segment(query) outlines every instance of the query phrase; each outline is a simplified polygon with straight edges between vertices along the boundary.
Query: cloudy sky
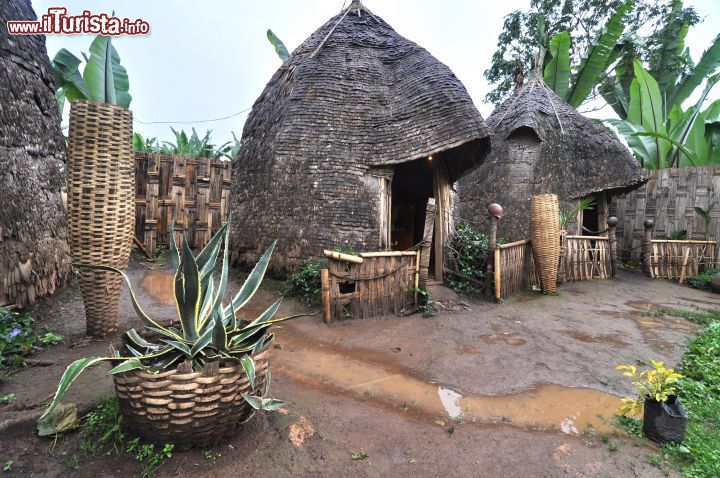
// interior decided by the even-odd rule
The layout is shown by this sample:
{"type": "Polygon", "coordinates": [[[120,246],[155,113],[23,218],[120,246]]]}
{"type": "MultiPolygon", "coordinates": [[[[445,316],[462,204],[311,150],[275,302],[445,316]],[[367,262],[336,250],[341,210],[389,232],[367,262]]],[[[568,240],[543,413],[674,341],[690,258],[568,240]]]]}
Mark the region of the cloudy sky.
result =
{"type": "MultiPolygon", "coordinates": [[[[227,0],[122,0],[32,0],[36,13],[41,16],[50,7],[65,6],[72,15],[87,9],[94,13],[115,11],[117,17],[143,18],[151,24],[151,35],[116,38],[114,43],[129,73],[136,130],[146,136],[169,140],[172,136],[169,126],[189,128],[195,126],[200,133],[212,128],[215,143],[230,140],[232,130],[240,136],[247,112],[219,121],[200,121],[230,116],[249,108],[281,63],[264,35],[269,27],[282,39],[291,51],[314,31],[342,9],[343,0],[277,0],[270,2],[227,0]]],[[[527,9],[531,0],[364,0],[364,5],[380,16],[404,36],[418,43],[451,68],[464,84],[484,118],[492,112],[492,106],[482,102],[490,88],[481,74],[490,64],[504,15],[516,9],[527,9]]],[[[720,30],[720,0],[686,0],[684,4],[694,6],[705,21],[689,32],[686,43],[696,61],[720,30]]],[[[63,46],[77,55],[87,50],[93,37],[84,35],[70,36],[50,35],[46,40],[51,58],[63,46]]],[[[720,88],[716,88],[712,97],[720,98],[720,88]]],[[[601,111],[594,116],[607,117],[610,113],[601,111]]]]}

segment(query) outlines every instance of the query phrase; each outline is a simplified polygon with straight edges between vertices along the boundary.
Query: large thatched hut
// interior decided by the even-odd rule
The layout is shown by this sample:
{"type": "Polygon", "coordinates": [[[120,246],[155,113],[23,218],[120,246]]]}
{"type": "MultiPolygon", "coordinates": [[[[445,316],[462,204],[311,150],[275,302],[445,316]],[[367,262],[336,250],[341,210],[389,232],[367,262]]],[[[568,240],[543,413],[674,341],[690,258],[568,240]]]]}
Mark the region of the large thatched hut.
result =
{"type": "Polygon", "coordinates": [[[487,217],[487,206],[492,203],[500,203],[505,211],[498,225],[498,235],[509,241],[529,238],[530,197],[537,194],[552,193],[559,195],[561,211],[570,211],[576,207],[580,199],[590,197],[595,201],[591,209],[579,212],[568,227],[569,233],[578,234],[605,229],[610,198],[638,187],[647,181],[647,176],[629,150],[611,133],[579,113],[553,92],[543,81],[540,75],[536,75],[494,111],[486,122],[493,131],[492,151],[480,167],[460,181],[460,217],[477,222],[487,217]]]}
{"type": "Polygon", "coordinates": [[[388,24],[355,1],[306,39],[278,69],[252,108],[242,134],[242,147],[234,161],[230,211],[232,215],[232,262],[252,264],[275,237],[279,242],[270,269],[280,274],[292,271],[298,262],[325,249],[348,245],[357,250],[407,249],[421,241],[426,203],[431,196],[436,202],[435,268],[442,272],[442,245],[448,236],[454,200],[453,183],[481,163],[489,147],[489,132],[460,80],[444,65],[424,49],[395,32],[388,24]]]}
{"type": "Polygon", "coordinates": [[[9,36],[6,24],[6,20],[37,20],[29,0],[1,0],[0,5],[0,306],[13,305],[24,307],[39,297],[51,293],[67,279],[70,269],[70,255],[67,240],[66,216],[63,207],[63,190],[65,183],[65,143],[60,127],[60,115],[54,96],[54,83],[44,37],[40,35],[9,36]]]}

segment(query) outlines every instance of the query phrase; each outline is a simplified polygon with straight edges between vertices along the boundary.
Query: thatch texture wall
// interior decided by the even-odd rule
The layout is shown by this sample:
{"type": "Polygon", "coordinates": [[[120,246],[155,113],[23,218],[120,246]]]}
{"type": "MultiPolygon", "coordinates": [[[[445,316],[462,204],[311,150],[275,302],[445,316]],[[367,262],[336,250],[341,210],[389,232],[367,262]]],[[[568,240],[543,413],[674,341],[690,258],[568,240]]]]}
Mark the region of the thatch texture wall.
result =
{"type": "Polygon", "coordinates": [[[67,240],[67,226],[63,203],[65,182],[65,145],[60,126],[60,115],[54,96],[54,82],[43,36],[9,36],[6,27],[6,20],[36,20],[29,0],[3,0],[0,4],[0,305],[12,304],[23,307],[33,302],[39,297],[51,293],[65,282],[70,270],[70,255],[67,240]]]}
{"type": "Polygon", "coordinates": [[[139,241],[143,243],[149,253],[153,254],[158,245],[170,245],[170,225],[175,221],[176,240],[181,244],[183,234],[187,234],[190,246],[197,249],[202,248],[228,218],[228,199],[230,191],[231,167],[230,162],[205,158],[194,158],[156,153],[135,152],[136,216],[135,234],[139,241]]]}
{"type": "Polygon", "coordinates": [[[300,45],[276,72],[254,105],[244,127],[241,150],[233,163],[231,206],[233,225],[231,236],[233,264],[253,264],[274,238],[279,240],[270,269],[279,274],[293,270],[298,261],[339,245],[351,244],[358,250],[377,250],[381,241],[381,203],[383,178],[392,177],[392,166],[433,155],[443,166],[450,181],[454,181],[481,162],[488,147],[489,132],[464,87],[451,71],[421,47],[399,35],[386,23],[354,1],[351,6],[325,24],[300,45]]]}
{"type": "Polygon", "coordinates": [[[618,246],[622,259],[640,260],[645,218],[652,218],[655,222],[654,239],[664,239],[675,231],[688,230],[688,239],[705,240],[705,220],[695,212],[694,207],[707,208],[710,203],[718,203],[711,212],[711,221],[707,238],[711,240],[720,240],[720,167],[703,167],[656,170],[650,172],[650,179],[646,185],[625,195],[616,197],[611,204],[610,214],[616,216],[619,221],[617,228],[618,246]]]}
{"type": "Polygon", "coordinates": [[[638,186],[646,180],[646,175],[628,150],[615,136],[580,114],[546,86],[540,77],[536,77],[521,87],[488,118],[487,123],[494,133],[491,152],[481,166],[460,181],[460,217],[476,222],[487,216],[487,205],[496,202],[503,207],[504,215],[498,224],[498,235],[509,242],[529,238],[530,196],[538,194],[552,193],[558,195],[561,210],[566,211],[572,208],[580,198],[604,191],[612,195],[638,186]]]}

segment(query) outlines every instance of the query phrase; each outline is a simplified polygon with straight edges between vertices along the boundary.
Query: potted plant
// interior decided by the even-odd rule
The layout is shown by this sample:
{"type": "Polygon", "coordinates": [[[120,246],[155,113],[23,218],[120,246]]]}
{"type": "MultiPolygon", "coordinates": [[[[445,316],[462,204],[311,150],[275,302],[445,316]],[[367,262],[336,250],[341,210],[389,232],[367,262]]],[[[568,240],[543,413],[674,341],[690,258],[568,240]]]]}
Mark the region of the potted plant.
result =
{"type": "MultiPolygon", "coordinates": [[[[90,56],[83,54],[86,62],[82,75],[79,69],[82,60],[65,49],[61,49],[54,58],[52,64],[57,90],[56,95],[61,113],[66,100],[71,101],[67,164],[67,207],[69,244],[75,262],[98,263],[123,269],[127,267],[135,225],[135,204],[134,159],[132,148],[133,127],[128,75],[112,42],[111,37],[98,35],[90,46],[90,56]]],[[[80,289],[83,297],[88,336],[103,336],[114,332],[118,325],[118,309],[122,278],[104,270],[84,270],[79,279],[80,289]]]]}
{"type": "Polygon", "coordinates": [[[688,417],[676,393],[676,383],[683,377],[671,368],[665,368],[664,363],[652,361],[653,368],[639,373],[636,367],[632,365],[621,365],[615,368],[624,371],[624,375],[636,379],[631,383],[636,386],[637,398],[623,398],[623,404],[618,411],[620,415],[638,415],[643,411],[643,433],[653,441],[660,444],[669,443],[681,443],[684,438],[688,417]]]}
{"type": "Polygon", "coordinates": [[[284,403],[266,396],[271,379],[268,357],[273,338],[270,328],[276,323],[296,317],[273,318],[280,305],[281,298],[253,321],[245,323],[237,319],[237,313],[253,296],[261,284],[275,244],[266,251],[239,291],[227,304],[223,304],[228,278],[228,224],[224,224],[202,251],[194,257],[185,239],[180,253],[171,233],[171,256],[174,269],[175,300],[179,318],[176,324],[162,324],[149,317],[138,303],[128,278],[122,271],[110,266],[82,264],[77,266],[120,274],[129,286],[133,307],[146,326],[143,331],[129,329],[125,336],[125,356],[114,350],[111,356],[84,358],[73,362],[64,372],[53,400],[41,420],[55,408],[74,379],[87,368],[101,362],[111,362],[114,366],[111,370],[124,422],[134,432],[147,440],[168,442],[180,447],[206,446],[219,441],[231,434],[258,409],[274,410],[284,403]],[[224,250],[220,281],[216,283],[213,273],[223,241],[224,250]]]}

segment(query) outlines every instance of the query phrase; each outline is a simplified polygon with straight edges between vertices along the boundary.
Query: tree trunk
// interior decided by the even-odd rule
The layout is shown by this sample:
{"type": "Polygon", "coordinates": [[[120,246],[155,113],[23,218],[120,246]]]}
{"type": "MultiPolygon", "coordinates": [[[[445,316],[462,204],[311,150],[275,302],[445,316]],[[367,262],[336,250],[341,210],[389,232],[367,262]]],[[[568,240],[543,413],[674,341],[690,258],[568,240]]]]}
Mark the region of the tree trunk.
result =
{"type": "Polygon", "coordinates": [[[70,272],[70,255],[68,246],[65,207],[65,143],[60,127],[60,115],[54,96],[54,82],[43,35],[9,36],[6,25],[6,20],[36,20],[29,0],[1,0],[0,5],[0,306],[15,305],[22,308],[64,284],[70,272]]]}

